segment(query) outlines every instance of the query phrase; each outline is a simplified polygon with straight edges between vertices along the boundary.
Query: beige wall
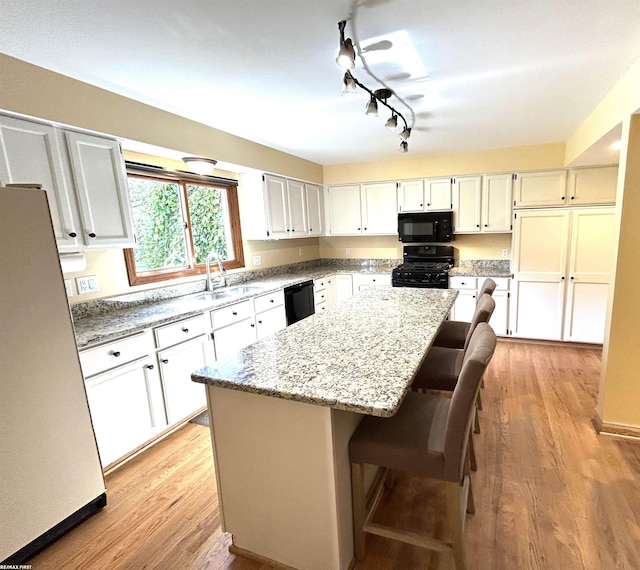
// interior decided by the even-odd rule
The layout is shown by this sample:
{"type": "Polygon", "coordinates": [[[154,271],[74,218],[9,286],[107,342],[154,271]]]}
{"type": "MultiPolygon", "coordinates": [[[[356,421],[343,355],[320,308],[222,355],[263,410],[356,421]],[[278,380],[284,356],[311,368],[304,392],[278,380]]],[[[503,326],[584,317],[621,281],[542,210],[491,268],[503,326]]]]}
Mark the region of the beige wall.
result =
{"type": "Polygon", "coordinates": [[[610,294],[607,335],[603,353],[603,362],[598,407],[598,413],[606,431],[612,427],[614,431],[630,427],[640,436],[640,369],[636,360],[640,338],[640,265],[637,260],[640,249],[640,225],[638,221],[640,210],[640,114],[623,121],[623,141],[627,141],[626,148],[622,149],[618,190],[618,210],[621,217],[618,252],[613,290],[610,294]]]}
{"type": "Polygon", "coordinates": [[[403,179],[471,174],[559,168],[564,167],[565,147],[563,142],[543,145],[537,145],[428,156],[418,156],[406,155],[392,160],[324,166],[324,183],[328,185],[333,184],[403,179]]]}
{"type": "MultiPolygon", "coordinates": [[[[353,237],[325,237],[319,239],[319,252],[321,258],[341,258],[402,259],[403,244],[399,242],[396,236],[357,236],[353,237]]],[[[457,250],[458,257],[462,260],[476,260],[501,259],[502,249],[507,249],[510,257],[512,234],[482,234],[480,235],[455,235],[455,241],[451,243],[457,250]]]]}

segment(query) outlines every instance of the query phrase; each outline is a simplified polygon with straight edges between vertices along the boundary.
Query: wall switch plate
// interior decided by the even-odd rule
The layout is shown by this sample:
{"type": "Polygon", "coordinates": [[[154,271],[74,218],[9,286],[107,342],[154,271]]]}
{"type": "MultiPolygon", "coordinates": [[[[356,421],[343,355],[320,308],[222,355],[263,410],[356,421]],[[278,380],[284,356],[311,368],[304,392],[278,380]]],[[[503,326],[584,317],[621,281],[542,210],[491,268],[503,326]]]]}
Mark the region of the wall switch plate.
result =
{"type": "Polygon", "coordinates": [[[255,256],[253,256],[253,265],[256,266],[260,266],[261,264],[261,256],[257,255],[255,256]]]}
{"type": "Polygon", "coordinates": [[[98,280],[96,276],[85,276],[83,277],[76,277],[76,287],[79,294],[84,294],[98,292],[99,290],[98,280]]]}
{"type": "Polygon", "coordinates": [[[503,249],[502,252],[502,258],[509,258],[509,253],[508,249],[503,249]]]}
{"type": "Polygon", "coordinates": [[[67,297],[69,297],[73,296],[73,293],[72,284],[70,279],[65,279],[64,282],[67,297]]]}
{"type": "Polygon", "coordinates": [[[345,253],[347,254],[345,255],[349,255],[351,254],[351,250],[350,248],[346,248],[345,253]]]}

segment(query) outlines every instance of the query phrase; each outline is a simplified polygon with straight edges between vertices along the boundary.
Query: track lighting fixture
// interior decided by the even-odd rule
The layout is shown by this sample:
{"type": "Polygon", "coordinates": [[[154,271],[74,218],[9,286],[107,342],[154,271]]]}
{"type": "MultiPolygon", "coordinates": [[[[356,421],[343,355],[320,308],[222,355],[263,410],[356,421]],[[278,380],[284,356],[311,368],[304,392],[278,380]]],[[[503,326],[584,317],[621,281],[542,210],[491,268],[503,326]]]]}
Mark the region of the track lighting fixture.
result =
{"type": "Polygon", "coordinates": [[[345,39],[344,30],[346,25],[346,21],[343,21],[338,24],[340,33],[340,47],[338,55],[336,59],[337,64],[344,69],[349,70],[353,69],[355,66],[355,50],[351,38],[345,39]]]}
{"type": "Polygon", "coordinates": [[[366,115],[371,116],[378,116],[378,108],[376,99],[375,95],[372,94],[370,100],[367,105],[366,110],[366,115]]]}
{"type": "Polygon", "coordinates": [[[345,38],[346,20],[338,23],[340,38],[340,48],[336,61],[339,66],[347,70],[343,76],[342,95],[356,94],[356,86],[370,94],[370,98],[366,106],[366,115],[371,116],[378,116],[379,103],[388,108],[391,114],[385,125],[390,131],[395,131],[398,126],[398,118],[404,123],[404,128],[399,134],[402,140],[400,147],[400,152],[404,153],[408,152],[408,145],[407,140],[410,136],[411,130],[404,116],[387,101],[394,95],[410,110],[412,117],[412,121],[416,119],[413,111],[405,101],[401,99],[368,69],[358,42],[356,43],[360,57],[368,74],[386,87],[375,90],[371,90],[356,78],[351,71],[355,66],[355,49],[351,38],[345,38]]]}
{"type": "Polygon", "coordinates": [[[385,127],[394,132],[397,127],[397,116],[394,112],[385,124],[385,127]]]}
{"type": "Polygon", "coordinates": [[[349,72],[347,71],[344,76],[343,80],[342,95],[347,96],[352,95],[356,93],[356,85],[353,78],[349,72]]]}

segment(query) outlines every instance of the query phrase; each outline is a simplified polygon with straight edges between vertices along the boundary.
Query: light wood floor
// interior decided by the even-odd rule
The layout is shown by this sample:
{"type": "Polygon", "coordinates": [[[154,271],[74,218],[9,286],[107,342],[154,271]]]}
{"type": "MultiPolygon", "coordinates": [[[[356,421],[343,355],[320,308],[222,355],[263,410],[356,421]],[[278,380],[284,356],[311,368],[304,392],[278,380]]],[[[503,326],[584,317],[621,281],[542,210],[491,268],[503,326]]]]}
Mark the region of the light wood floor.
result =
{"type": "MultiPolygon", "coordinates": [[[[603,570],[640,569],[640,442],[597,435],[591,423],[595,406],[599,374],[600,353],[596,350],[501,342],[485,379],[484,410],[480,414],[482,433],[475,436],[479,468],[473,475],[477,512],[468,518],[466,542],[470,570],[603,570]]],[[[210,569],[265,570],[267,566],[228,554],[229,537],[220,532],[209,433],[206,427],[190,424],[107,477],[108,507],[32,560],[34,570],[55,569],[210,569]]],[[[383,498],[376,520],[443,535],[443,518],[436,512],[440,503],[438,485],[429,485],[419,479],[401,475],[393,492],[383,498]]],[[[366,559],[355,566],[356,570],[426,569],[448,568],[448,560],[441,560],[438,554],[368,535],[366,559]]]]}

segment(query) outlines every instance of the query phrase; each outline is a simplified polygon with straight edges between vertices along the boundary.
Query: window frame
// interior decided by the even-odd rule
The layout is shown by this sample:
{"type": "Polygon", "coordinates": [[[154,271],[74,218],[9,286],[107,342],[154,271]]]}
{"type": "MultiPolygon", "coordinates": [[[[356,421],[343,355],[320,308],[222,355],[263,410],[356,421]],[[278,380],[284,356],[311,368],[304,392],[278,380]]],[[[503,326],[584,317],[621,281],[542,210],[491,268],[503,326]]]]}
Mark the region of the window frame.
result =
{"type": "MultiPolygon", "coordinates": [[[[154,180],[160,182],[170,182],[178,185],[180,206],[186,225],[184,232],[187,256],[189,264],[185,266],[140,271],[136,268],[134,248],[128,248],[123,250],[128,279],[131,286],[151,283],[206,274],[205,263],[195,264],[195,249],[189,207],[187,199],[187,185],[194,185],[210,187],[220,189],[226,192],[229,226],[231,232],[230,241],[233,247],[234,259],[223,261],[224,270],[245,268],[243,244],[241,229],[237,188],[236,184],[229,184],[224,182],[186,173],[173,173],[169,175],[161,173],[147,173],[128,170],[126,176],[154,180]]],[[[217,264],[213,263],[211,271],[218,271],[217,264]]]]}

